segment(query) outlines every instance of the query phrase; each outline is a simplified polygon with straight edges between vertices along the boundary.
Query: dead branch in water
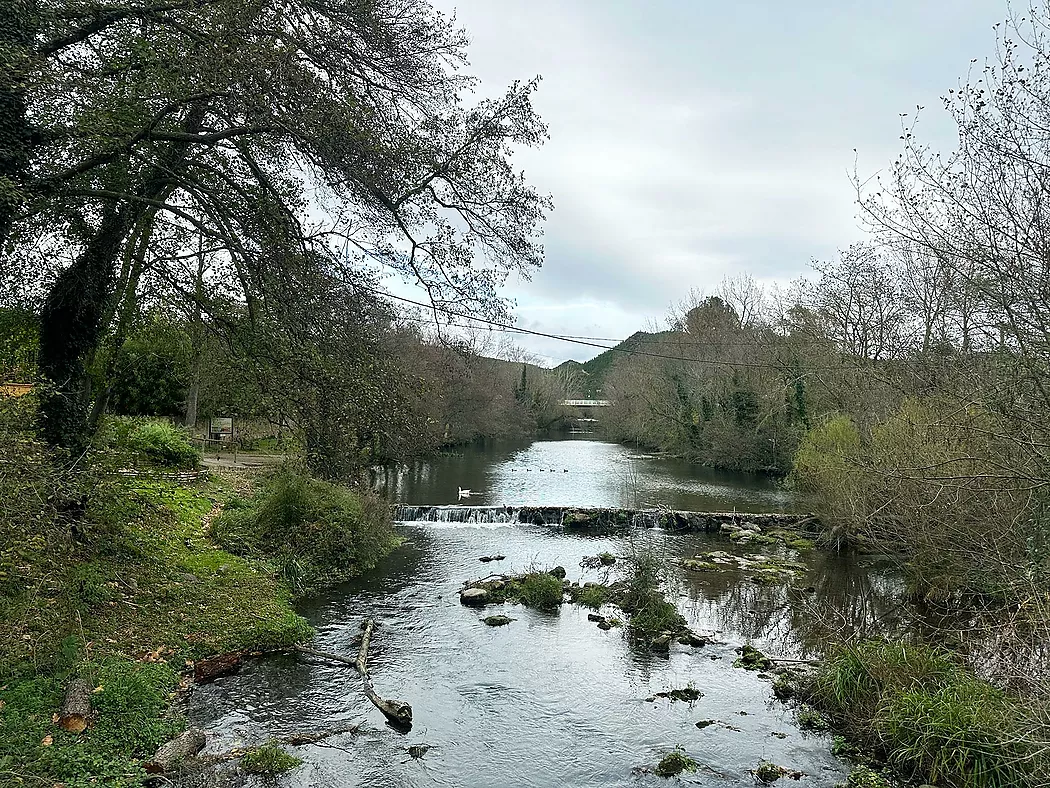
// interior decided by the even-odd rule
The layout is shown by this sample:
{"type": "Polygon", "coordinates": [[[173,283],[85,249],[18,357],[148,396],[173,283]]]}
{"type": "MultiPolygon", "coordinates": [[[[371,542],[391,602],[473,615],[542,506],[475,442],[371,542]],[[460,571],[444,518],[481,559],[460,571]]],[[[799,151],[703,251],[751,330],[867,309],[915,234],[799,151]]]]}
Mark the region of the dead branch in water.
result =
{"type": "Polygon", "coordinates": [[[347,665],[354,668],[362,678],[364,694],[387,718],[395,726],[402,729],[411,728],[412,718],[412,710],[410,704],[399,700],[381,698],[375,691],[366,666],[371,635],[375,625],[373,619],[369,618],[363,623],[360,648],[356,659],[352,660],[343,656],[303,646],[295,646],[298,652],[347,665]]]}

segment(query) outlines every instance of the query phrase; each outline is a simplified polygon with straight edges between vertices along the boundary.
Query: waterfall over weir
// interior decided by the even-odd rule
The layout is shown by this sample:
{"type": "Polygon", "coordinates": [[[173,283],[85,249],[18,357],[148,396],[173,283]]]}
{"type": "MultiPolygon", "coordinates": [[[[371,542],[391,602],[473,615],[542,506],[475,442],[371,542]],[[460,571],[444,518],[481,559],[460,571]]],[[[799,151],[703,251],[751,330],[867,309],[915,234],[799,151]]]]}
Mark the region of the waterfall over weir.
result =
{"type": "Polygon", "coordinates": [[[754,523],[763,528],[795,525],[812,519],[812,515],[772,513],[757,514],[733,512],[697,512],[662,509],[633,509],[544,506],[521,506],[397,505],[394,511],[394,520],[400,522],[432,522],[478,524],[505,524],[518,523],[538,525],[550,525],[583,529],[591,528],[614,529],[647,528],[657,527],[672,531],[718,532],[724,524],[754,523]]]}

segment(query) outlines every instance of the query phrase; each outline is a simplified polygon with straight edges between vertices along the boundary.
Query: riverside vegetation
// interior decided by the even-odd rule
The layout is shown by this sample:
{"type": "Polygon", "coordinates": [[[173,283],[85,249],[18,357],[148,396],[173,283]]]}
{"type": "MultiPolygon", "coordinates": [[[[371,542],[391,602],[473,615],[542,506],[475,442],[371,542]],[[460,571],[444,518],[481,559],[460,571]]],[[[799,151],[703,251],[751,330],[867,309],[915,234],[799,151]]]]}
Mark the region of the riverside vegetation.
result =
{"type": "MultiPolygon", "coordinates": [[[[1050,340],[1046,129],[1050,124],[1050,8],[1043,2],[1001,27],[994,61],[943,99],[960,144],[942,157],[904,127],[902,154],[880,179],[856,181],[859,208],[870,235],[786,290],[768,293],[747,277],[726,281],[716,296],[697,294],[671,312],[666,332],[635,335],[617,351],[552,371],[486,359],[484,343],[448,338],[449,308],[499,319],[509,315],[496,289],[511,274],[529,275],[543,260],[538,228],[551,204],[511,164],[515,147],[542,144],[547,130],[530,103],[538,81],[512,84],[502,96],[466,106],[465,36],[423,1],[139,4],[113,0],[110,13],[66,0],[15,1],[7,11],[0,54],[0,378],[35,383],[33,396],[3,400],[0,490],[0,667],[3,671],[0,777],[16,781],[139,783],[142,757],[180,725],[166,710],[185,661],[224,651],[285,646],[310,634],[290,605],[291,596],[373,563],[394,543],[376,500],[351,486],[370,463],[408,457],[459,441],[549,427],[565,416],[559,400],[578,389],[613,401],[602,418],[609,435],[714,465],[783,475],[822,522],[821,544],[893,555],[915,604],[956,643],[948,655],[919,640],[842,642],[798,691],[853,739],[915,778],[963,787],[1049,784],[1050,489],[1050,340]],[[131,466],[191,467],[197,459],[179,432],[160,422],[116,421],[113,416],[173,416],[186,423],[219,413],[251,419],[298,446],[311,479],[289,470],[251,490],[237,478],[215,477],[196,488],[120,472],[131,466]],[[72,675],[91,683],[97,721],[82,737],[53,729],[50,720],[72,675]],[[382,295],[377,265],[419,284],[431,298],[436,329],[382,295]],[[324,227],[307,207],[315,193],[330,207],[324,227]],[[258,36],[280,18],[289,33],[258,36]],[[287,162],[311,162],[307,180],[287,162]]],[[[581,590],[589,605],[616,594],[634,629],[675,632],[667,601],[628,583],[622,590],[581,590]]],[[[551,604],[555,583],[539,577],[520,590],[535,605],[551,604]]]]}
{"type": "MultiPolygon", "coordinates": [[[[183,672],[199,659],[218,654],[284,648],[310,637],[312,629],[292,608],[293,595],[351,576],[372,566],[396,544],[388,510],[369,493],[314,480],[286,467],[269,479],[219,474],[189,486],[164,479],[164,473],[196,455],[183,431],[162,422],[123,422],[102,430],[81,474],[70,473],[29,430],[20,430],[31,402],[24,398],[14,407],[5,402],[0,497],[0,524],[6,537],[0,553],[0,720],[0,784],[137,785],[147,776],[142,764],[185,724],[170,706],[183,672]],[[91,688],[92,722],[84,733],[68,733],[53,721],[71,679],[83,678],[91,688]],[[114,473],[129,466],[135,473],[114,473]]],[[[261,770],[274,759],[261,750],[244,768],[261,770]]]]}

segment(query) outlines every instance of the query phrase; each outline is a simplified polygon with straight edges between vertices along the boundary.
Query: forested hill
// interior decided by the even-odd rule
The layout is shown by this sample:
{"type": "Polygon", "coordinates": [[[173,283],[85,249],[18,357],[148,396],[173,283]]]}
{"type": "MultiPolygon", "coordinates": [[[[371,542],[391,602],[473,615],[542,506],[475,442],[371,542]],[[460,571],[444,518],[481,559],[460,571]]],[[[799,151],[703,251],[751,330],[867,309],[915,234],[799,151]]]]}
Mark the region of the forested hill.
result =
{"type": "Polygon", "coordinates": [[[654,343],[671,336],[675,332],[659,332],[653,333],[638,331],[611,349],[606,351],[583,363],[572,360],[567,361],[556,367],[555,371],[565,371],[578,373],[580,395],[590,398],[599,398],[608,374],[618,360],[628,357],[632,351],[643,351],[654,343]]]}

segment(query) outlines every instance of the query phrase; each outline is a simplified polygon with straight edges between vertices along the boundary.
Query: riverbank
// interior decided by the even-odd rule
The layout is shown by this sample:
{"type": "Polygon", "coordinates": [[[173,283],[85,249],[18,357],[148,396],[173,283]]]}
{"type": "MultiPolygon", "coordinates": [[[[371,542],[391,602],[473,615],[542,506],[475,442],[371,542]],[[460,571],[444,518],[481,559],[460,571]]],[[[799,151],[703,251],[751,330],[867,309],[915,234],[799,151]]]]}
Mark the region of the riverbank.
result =
{"type": "Polygon", "coordinates": [[[197,484],[179,484],[163,468],[115,472],[105,457],[91,457],[78,472],[56,469],[39,446],[24,440],[20,474],[5,476],[3,524],[6,536],[0,578],[0,784],[100,784],[133,787],[145,779],[144,762],[186,723],[170,706],[175,694],[212,656],[281,650],[312,636],[314,630],[293,608],[294,592],[305,589],[307,576],[312,585],[349,576],[372,565],[394,546],[388,511],[381,506],[386,525],[364,534],[351,528],[362,522],[361,497],[309,479],[285,486],[283,504],[298,505],[299,524],[279,515],[283,500],[256,472],[213,471],[197,484]],[[88,688],[86,725],[65,726],[61,715],[68,688],[78,681],[88,688]],[[306,530],[325,550],[310,549],[295,536],[306,530]],[[267,539],[267,524],[284,528],[281,545],[267,539]],[[68,510],[72,485],[81,488],[74,512],[68,510]],[[324,561],[339,558],[339,569],[325,576],[324,561]],[[64,496],[46,495],[48,485],[57,485],[64,496]],[[324,534],[312,524],[332,519],[324,534]],[[340,548],[353,541],[354,557],[340,548]]]}

